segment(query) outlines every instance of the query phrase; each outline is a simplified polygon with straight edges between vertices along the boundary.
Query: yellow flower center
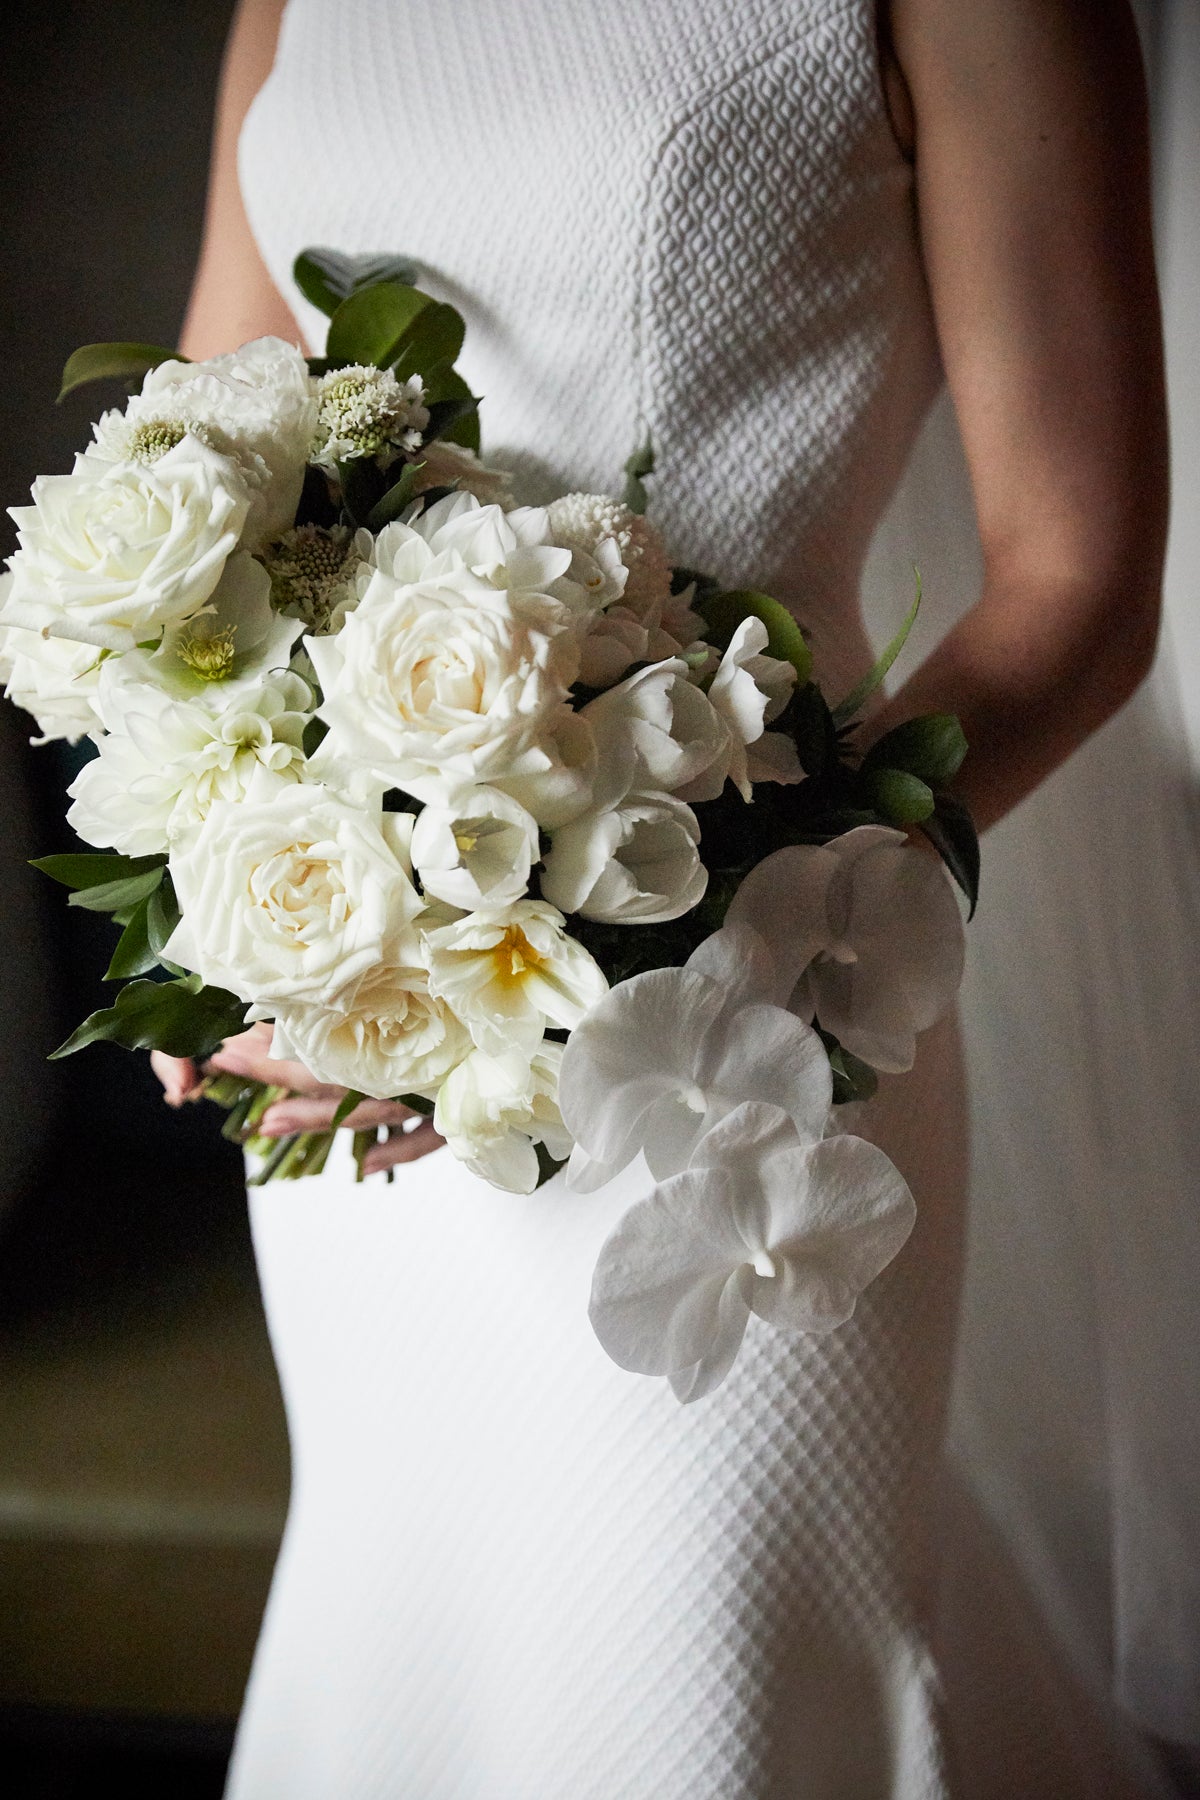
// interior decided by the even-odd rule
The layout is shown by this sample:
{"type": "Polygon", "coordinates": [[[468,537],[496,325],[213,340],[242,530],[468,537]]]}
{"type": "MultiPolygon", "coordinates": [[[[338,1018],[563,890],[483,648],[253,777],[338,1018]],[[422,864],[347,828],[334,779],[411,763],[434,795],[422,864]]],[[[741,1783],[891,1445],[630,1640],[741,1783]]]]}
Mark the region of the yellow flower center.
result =
{"type": "Polygon", "coordinates": [[[236,626],[231,625],[209,636],[192,636],[181,640],[178,649],[179,659],[205,682],[216,682],[228,679],[232,673],[235,659],[234,640],[236,626]]]}
{"type": "Polygon", "coordinates": [[[501,938],[491,953],[496,970],[496,979],[505,984],[518,984],[524,976],[540,967],[545,959],[533,948],[521,927],[513,925],[506,928],[501,938]]]}

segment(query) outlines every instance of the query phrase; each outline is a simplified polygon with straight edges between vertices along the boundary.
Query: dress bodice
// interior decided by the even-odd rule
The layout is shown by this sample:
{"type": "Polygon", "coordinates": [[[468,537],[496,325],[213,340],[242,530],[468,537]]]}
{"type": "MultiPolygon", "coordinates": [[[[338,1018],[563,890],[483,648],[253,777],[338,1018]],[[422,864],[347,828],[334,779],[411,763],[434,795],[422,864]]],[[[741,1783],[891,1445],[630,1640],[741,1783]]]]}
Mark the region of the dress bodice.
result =
{"type": "Polygon", "coordinates": [[[865,655],[856,606],[860,562],[938,380],[937,353],[915,229],[911,172],[890,130],[880,75],[873,0],[399,0],[290,0],[274,68],[243,129],[241,175],[249,217],[273,276],[318,346],[324,323],[290,285],[291,259],[307,244],[403,252],[417,261],[425,287],[457,304],[469,323],[462,368],[483,400],[484,449],[519,472],[527,499],[569,486],[619,492],[625,458],[649,432],[658,459],[652,511],[677,561],[778,592],[812,628],[827,677],[865,655]]]}

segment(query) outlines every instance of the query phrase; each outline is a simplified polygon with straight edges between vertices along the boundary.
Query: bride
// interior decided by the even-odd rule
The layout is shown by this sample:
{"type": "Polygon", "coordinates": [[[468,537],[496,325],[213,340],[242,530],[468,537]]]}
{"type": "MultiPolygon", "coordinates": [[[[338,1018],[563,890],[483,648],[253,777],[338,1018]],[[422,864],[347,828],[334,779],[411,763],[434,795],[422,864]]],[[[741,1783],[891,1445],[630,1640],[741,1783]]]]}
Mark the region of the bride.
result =
{"type": "MultiPolygon", "coordinates": [[[[612,491],[630,447],[650,432],[659,458],[652,513],[678,560],[756,579],[804,619],[827,689],[849,688],[870,659],[857,596],[865,550],[944,375],[961,427],[984,554],[984,594],[877,717],[873,730],[930,707],[959,714],[972,747],[960,786],[983,826],[1001,818],[1134,693],[1155,644],[1166,504],[1164,408],[1148,202],[1145,103],[1135,35],[1117,0],[537,0],[241,0],[225,64],[204,247],[182,348],[200,358],[268,332],[320,346],[321,322],[289,285],[291,259],[306,244],[404,252],[469,321],[464,370],[483,403],[489,459],[516,470],[525,498],[568,487],[612,491]]],[[[1102,1721],[1033,1666],[978,1592],[979,1669],[1008,1667],[1012,1700],[999,1753],[980,1727],[969,1642],[939,1661],[935,1582],[965,1546],[934,1527],[959,1274],[967,1150],[961,1058],[953,1021],[928,1032],[912,1073],[887,1079],[854,1126],[886,1147],[918,1198],[914,1235],[842,1330],[820,1340],[755,1331],[726,1385],[692,1408],[608,1363],[587,1327],[586,1289],[599,1244],[636,1189],[632,1174],[585,1198],[551,1183],[526,1199],[499,1196],[466,1173],[400,1105],[366,1103],[346,1123],[390,1126],[368,1163],[398,1176],[354,1186],[347,1156],[317,1179],[254,1191],[252,1225],[294,1449],[292,1507],[233,1762],[233,1800],[583,1800],[904,1800],[1139,1793],[1102,1721]]],[[[216,1063],[290,1086],[265,1123],[278,1134],[329,1124],[340,1095],[269,1059],[268,1027],[227,1043],[216,1063]]],[[[159,1058],[169,1099],[185,1097],[195,1070],[159,1058]]]]}

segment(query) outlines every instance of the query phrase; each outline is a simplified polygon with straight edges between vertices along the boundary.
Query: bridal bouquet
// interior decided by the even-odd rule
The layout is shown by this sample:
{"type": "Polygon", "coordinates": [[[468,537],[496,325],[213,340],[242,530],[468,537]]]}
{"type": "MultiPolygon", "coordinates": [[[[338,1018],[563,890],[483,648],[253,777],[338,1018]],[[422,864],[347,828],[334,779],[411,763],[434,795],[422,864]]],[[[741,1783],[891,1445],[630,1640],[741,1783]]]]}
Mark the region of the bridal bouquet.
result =
{"type": "MultiPolygon", "coordinates": [[[[821,1332],[842,1322],[911,1229],[912,1196],[881,1149],[841,1128],[837,1106],[870,1096],[877,1073],[910,1067],[917,1035],[948,1006],[961,978],[961,911],[939,861],[909,839],[918,826],[973,903],[978,863],[970,818],[946,791],[966,748],[953,718],[914,718],[860,752],[855,721],[903,642],[904,631],[853,693],[831,699],[815,683],[806,635],[776,599],[672,565],[645,512],[649,449],[630,459],[625,499],[571,492],[542,507],[515,504],[505,475],[479,460],[476,402],[456,368],[464,322],[392,262],[311,251],[295,267],[301,289],[331,316],[323,358],[269,337],[196,365],[146,344],[89,346],[69,360],[63,390],[103,376],[141,380],[125,408],[104,412],[71,474],[39,478],[24,509],[0,611],[6,689],[50,738],[91,739],[95,752],[71,787],[70,825],[96,852],[44,858],[37,865],[122,927],[107,977],[124,985],[55,1054],[102,1039],[200,1058],[251,1020],[273,1021],[275,1051],[349,1091],[340,1118],[363,1096],[398,1099],[433,1118],[453,1154],[495,1186],[525,1194],[567,1164],[566,1187],[590,1191],[642,1156],[653,1182],[608,1238],[595,1275],[591,1318],[606,1350],[626,1368],[667,1375],[683,1400],[711,1391],[731,1367],[751,1312],[781,1327],[821,1332]]],[[[256,1140],[253,1127],[277,1091],[219,1076],[209,1090],[230,1109],[229,1128],[262,1152],[261,1178],[319,1169],[334,1133],[256,1140]]]]}

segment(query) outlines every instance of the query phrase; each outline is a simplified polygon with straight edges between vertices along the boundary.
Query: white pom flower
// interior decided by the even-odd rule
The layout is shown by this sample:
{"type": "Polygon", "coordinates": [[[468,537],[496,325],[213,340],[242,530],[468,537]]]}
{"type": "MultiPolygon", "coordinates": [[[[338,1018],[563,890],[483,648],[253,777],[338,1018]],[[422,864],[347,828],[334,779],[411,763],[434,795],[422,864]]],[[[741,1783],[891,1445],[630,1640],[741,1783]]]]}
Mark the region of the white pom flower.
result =
{"type": "MultiPolygon", "coordinates": [[[[41,735],[32,741],[40,745],[61,738],[73,743],[99,729],[101,721],[97,698],[101,663],[95,647],[59,638],[44,637],[39,632],[15,626],[0,626],[0,678],[8,698],[33,716],[41,735]]],[[[13,578],[7,572],[0,576],[0,610],[13,578]]]]}
{"type": "Polygon", "coordinates": [[[605,977],[587,950],[565,931],[563,915],[546,903],[524,900],[502,909],[476,912],[424,934],[431,991],[445,1001],[466,1026],[477,1046],[494,1054],[514,1046],[526,1048],[539,1043],[548,1023],[571,1030],[609,990],[605,977]]]}
{"type": "Polygon", "coordinates": [[[622,1367],[640,1373],[668,1376],[679,1400],[691,1402],[716,1389],[734,1364],[751,1312],[781,1330],[824,1334],[847,1321],[861,1292],[899,1252],[911,1231],[916,1209],[904,1180],[880,1148],[862,1139],[842,1134],[814,1142],[801,1141],[787,1112],[770,1104],[748,1103],[735,1108],[703,1137],[687,1167],[630,1207],[602,1248],[595,1272],[589,1311],[594,1330],[607,1353],[622,1367]]]}
{"type": "Polygon", "coordinates": [[[566,913],[577,913],[589,919],[625,924],[663,922],[679,917],[701,901],[709,878],[697,852],[701,831],[691,808],[667,794],[634,791],[609,810],[587,814],[555,831],[541,880],[543,896],[566,913]]]}
{"type": "Polygon", "coordinates": [[[82,456],[71,475],[41,477],[33,484],[33,506],[13,509],[21,547],[11,564],[13,576],[0,621],[116,651],[129,651],[142,641],[158,637],[167,625],[190,618],[207,603],[241,534],[249,506],[249,492],[236,464],[188,436],[150,466],[129,462],[112,465],[82,456]]]}
{"type": "Polygon", "coordinates": [[[653,970],[617,984],[571,1033],[562,1069],[559,1097],[564,1119],[577,1145],[571,1161],[571,1186],[586,1190],[603,1184],[642,1152],[654,1176],[662,1179],[686,1167],[698,1143],[713,1126],[742,1101],[768,1101],[786,1112],[803,1139],[823,1136],[832,1100],[832,1078],[827,1055],[815,1031],[775,1003],[779,975],[759,935],[744,926],[723,929],[705,941],[684,966],[653,970]]]}
{"type": "Polygon", "coordinates": [[[215,803],[200,828],[171,855],[171,871],[184,918],[165,948],[168,959],[199,973],[206,984],[224,987],[253,1003],[263,1017],[290,1003],[348,1008],[356,986],[368,972],[398,955],[422,903],[410,879],[407,851],[408,819],[351,805],[322,787],[297,783],[260,800],[215,803]]]}
{"type": "Polygon", "coordinates": [[[745,878],[729,910],[728,921],[748,924],[769,942],[793,992],[791,1004],[801,1017],[814,1018],[856,1056],[882,1072],[903,1072],[914,1064],[917,1037],[950,1007],[961,983],[966,939],[959,907],[944,869],[932,856],[910,844],[904,834],[885,827],[861,826],[824,846],[790,846],[768,856],[745,878]]]}
{"type": "Polygon", "coordinates": [[[218,801],[237,802],[251,796],[258,798],[302,779],[305,761],[302,745],[309,696],[305,682],[287,672],[239,693],[237,704],[221,709],[170,699],[151,687],[123,696],[122,730],[99,739],[97,756],[86,765],[69,790],[74,800],[67,819],[85,841],[136,856],[161,852],[199,825],[218,801]]]}
{"type": "Polygon", "coordinates": [[[445,1137],[452,1153],[482,1178],[509,1192],[531,1193],[538,1184],[539,1170],[535,1144],[543,1144],[555,1160],[562,1161],[570,1152],[570,1139],[562,1124],[556,1099],[561,1046],[546,1040],[529,1056],[516,1049],[502,1049],[490,1054],[477,1049],[450,1074],[438,1094],[434,1117],[435,1128],[445,1137]]]}
{"type": "Polygon", "coordinates": [[[553,501],[547,510],[554,541],[596,563],[606,575],[602,605],[619,598],[638,617],[652,606],[666,606],[670,597],[671,570],[659,535],[649,522],[609,496],[576,492],[553,501]],[[616,575],[613,553],[626,573],[623,582],[616,575]]]}
{"type": "Polygon", "coordinates": [[[506,905],[525,897],[532,867],[539,855],[538,824],[520,804],[500,791],[477,785],[448,795],[445,803],[425,806],[414,825],[411,849],[412,861],[426,892],[467,911],[506,905]]]}
{"type": "MultiPolygon", "coordinates": [[[[337,1007],[286,1005],[275,1007],[274,1056],[297,1058],[318,1080],[350,1088],[377,1099],[432,1093],[474,1048],[468,1034],[447,1006],[430,994],[426,969],[416,961],[395,966],[389,962],[369,971],[337,1007]]],[[[416,944],[400,954],[416,954],[416,944]]]]}
{"type": "Polygon", "coordinates": [[[314,462],[333,471],[338,463],[359,458],[371,458],[386,462],[404,451],[414,451],[420,446],[422,430],[430,421],[421,377],[414,375],[402,382],[390,371],[367,365],[346,365],[320,377],[316,385],[318,411],[311,453],[314,462]]]}

